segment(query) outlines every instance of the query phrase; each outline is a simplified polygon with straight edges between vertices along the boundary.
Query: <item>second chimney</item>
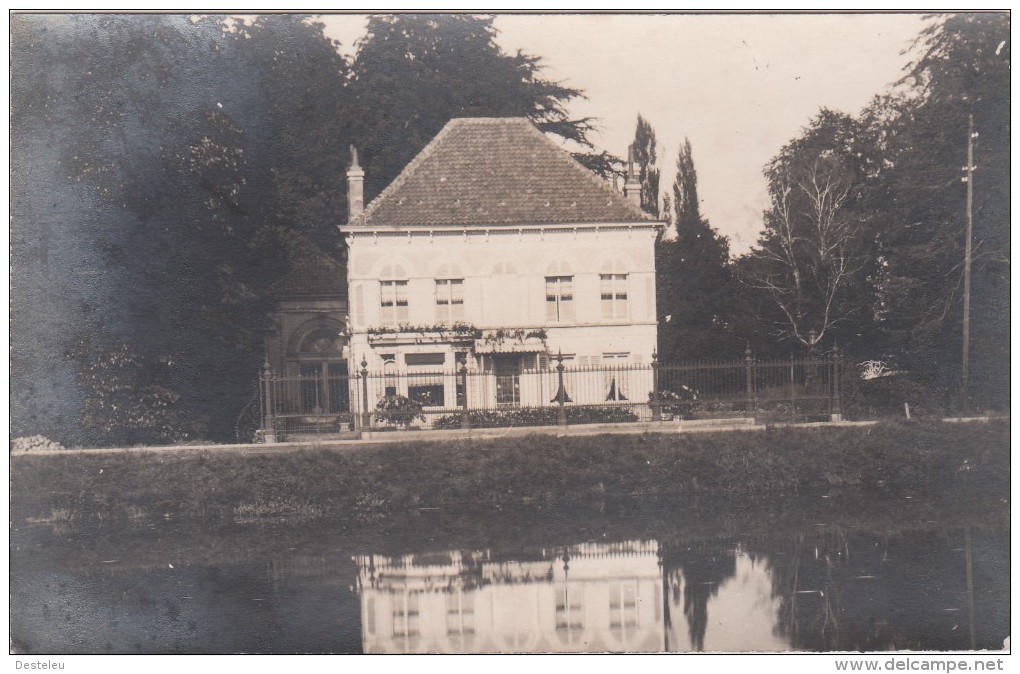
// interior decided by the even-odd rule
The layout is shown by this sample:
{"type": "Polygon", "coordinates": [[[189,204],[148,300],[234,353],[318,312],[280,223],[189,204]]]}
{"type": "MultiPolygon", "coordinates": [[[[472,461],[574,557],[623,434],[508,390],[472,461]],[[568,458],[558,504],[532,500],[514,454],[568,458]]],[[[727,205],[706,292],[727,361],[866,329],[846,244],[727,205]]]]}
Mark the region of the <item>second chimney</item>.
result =
{"type": "Polygon", "coordinates": [[[641,185],[639,176],[635,164],[634,158],[635,150],[632,144],[628,149],[628,162],[627,173],[624,188],[624,194],[631,202],[640,207],[641,205],[641,185]]]}
{"type": "Polygon", "coordinates": [[[347,171],[348,195],[347,194],[348,210],[348,222],[350,222],[364,211],[364,179],[365,173],[358,163],[358,158],[357,149],[352,145],[350,148],[352,158],[350,167],[347,171]]]}

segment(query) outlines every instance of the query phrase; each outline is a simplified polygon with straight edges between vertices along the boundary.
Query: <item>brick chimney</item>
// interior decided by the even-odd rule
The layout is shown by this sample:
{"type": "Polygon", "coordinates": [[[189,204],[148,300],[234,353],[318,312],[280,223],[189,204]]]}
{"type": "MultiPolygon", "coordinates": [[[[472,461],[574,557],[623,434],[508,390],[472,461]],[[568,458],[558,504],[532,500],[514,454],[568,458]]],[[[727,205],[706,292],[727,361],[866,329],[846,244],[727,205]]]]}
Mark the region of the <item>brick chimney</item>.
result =
{"type": "Polygon", "coordinates": [[[626,179],[624,186],[624,194],[631,202],[640,207],[641,203],[641,186],[640,179],[637,168],[635,164],[635,149],[632,144],[628,149],[628,163],[626,179]]]}
{"type": "Polygon", "coordinates": [[[358,158],[357,149],[352,145],[350,146],[351,156],[351,164],[346,174],[348,183],[348,222],[350,222],[364,211],[364,179],[365,173],[358,163],[358,158]]]}

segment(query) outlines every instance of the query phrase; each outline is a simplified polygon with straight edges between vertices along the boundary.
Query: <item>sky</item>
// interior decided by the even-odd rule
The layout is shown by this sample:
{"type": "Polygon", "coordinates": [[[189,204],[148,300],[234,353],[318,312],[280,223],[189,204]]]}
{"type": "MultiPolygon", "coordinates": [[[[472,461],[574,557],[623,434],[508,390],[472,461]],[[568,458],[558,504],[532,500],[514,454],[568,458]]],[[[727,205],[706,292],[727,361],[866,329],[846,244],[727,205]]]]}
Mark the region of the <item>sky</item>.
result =
{"type": "MultiPolygon", "coordinates": [[[[500,14],[495,21],[498,45],[507,53],[521,51],[542,57],[544,77],[584,90],[588,100],[575,100],[568,105],[571,115],[596,117],[599,131],[591,137],[597,148],[625,158],[639,112],[657,132],[663,192],[672,184],[678,148],[685,137],[691,141],[702,213],[719,232],[730,239],[731,255],[746,252],[756,241],[768,200],[762,168],[825,107],[854,115],[901,77],[911,56],[904,54],[925,24],[921,14],[870,14],[797,15],[563,14],[550,15],[500,14]]],[[[342,42],[342,51],[351,55],[357,39],[363,36],[366,18],[355,15],[322,16],[328,35],[342,42]]]]}

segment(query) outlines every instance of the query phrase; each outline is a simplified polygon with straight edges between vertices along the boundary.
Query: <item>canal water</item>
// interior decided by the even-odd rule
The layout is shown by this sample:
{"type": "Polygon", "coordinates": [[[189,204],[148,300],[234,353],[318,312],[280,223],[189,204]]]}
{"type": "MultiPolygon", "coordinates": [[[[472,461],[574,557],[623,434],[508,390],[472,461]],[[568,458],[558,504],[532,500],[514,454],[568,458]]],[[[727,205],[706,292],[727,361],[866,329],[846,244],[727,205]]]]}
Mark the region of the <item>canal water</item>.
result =
{"type": "Polygon", "coordinates": [[[24,653],[443,653],[940,650],[1001,649],[1009,628],[1009,538],[1007,530],[973,522],[949,525],[933,521],[886,521],[863,527],[804,521],[794,526],[766,527],[700,518],[696,525],[673,524],[655,533],[642,518],[577,515],[556,512],[554,527],[539,526],[542,516],[519,515],[512,526],[503,515],[450,516],[426,514],[409,523],[299,523],[282,521],[194,524],[137,521],[116,527],[97,523],[83,530],[56,523],[14,526],[11,535],[11,642],[13,651],[24,653]]]}

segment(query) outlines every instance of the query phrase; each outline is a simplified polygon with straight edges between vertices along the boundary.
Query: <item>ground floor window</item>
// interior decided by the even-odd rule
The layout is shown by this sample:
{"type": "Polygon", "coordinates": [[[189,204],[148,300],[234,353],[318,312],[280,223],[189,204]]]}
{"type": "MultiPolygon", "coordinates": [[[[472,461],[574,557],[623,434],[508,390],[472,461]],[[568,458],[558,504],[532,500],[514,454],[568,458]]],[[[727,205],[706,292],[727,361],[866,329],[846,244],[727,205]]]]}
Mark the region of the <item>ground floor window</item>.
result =
{"type": "Polygon", "coordinates": [[[619,640],[625,642],[636,633],[638,626],[638,590],[637,583],[627,582],[628,583],[610,584],[609,589],[610,593],[609,606],[610,629],[619,640]]]}
{"type": "Polygon", "coordinates": [[[631,358],[629,353],[607,353],[602,355],[603,379],[603,384],[606,391],[605,396],[605,401],[624,401],[629,400],[625,391],[629,387],[627,367],[631,358]]]}
{"type": "Polygon", "coordinates": [[[381,359],[383,364],[384,386],[384,396],[391,397],[398,395],[396,354],[381,354],[381,359]]]}
{"type": "Polygon", "coordinates": [[[520,355],[494,355],[491,360],[496,383],[496,406],[519,406],[521,402],[520,377],[522,372],[522,363],[520,355]]]}
{"type": "Polygon", "coordinates": [[[442,407],[445,403],[445,376],[443,371],[446,361],[446,353],[409,353],[404,356],[407,369],[407,397],[419,403],[424,407],[442,407]]]}

